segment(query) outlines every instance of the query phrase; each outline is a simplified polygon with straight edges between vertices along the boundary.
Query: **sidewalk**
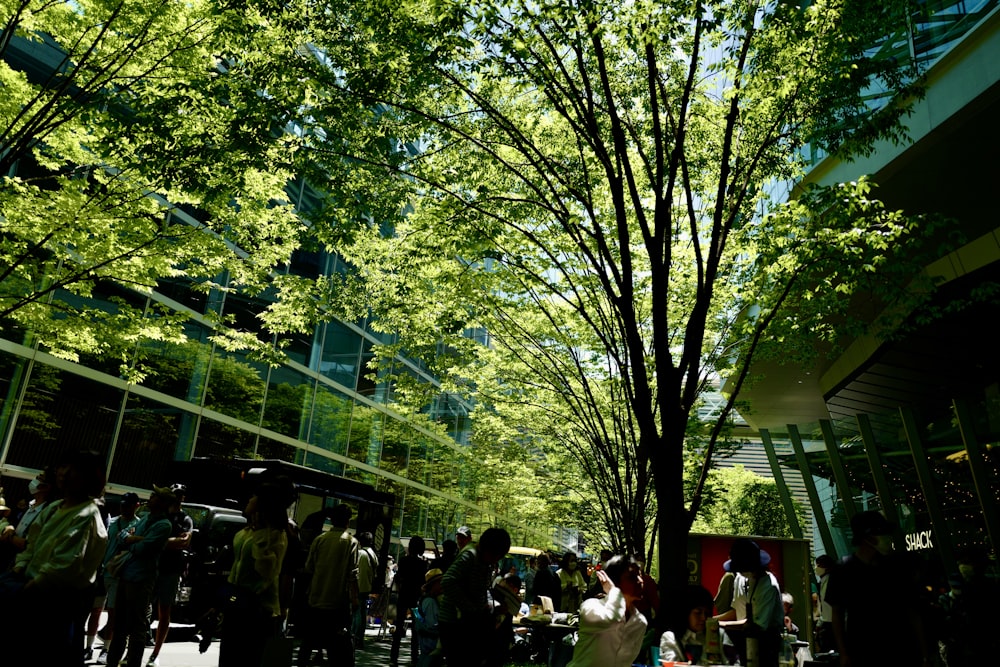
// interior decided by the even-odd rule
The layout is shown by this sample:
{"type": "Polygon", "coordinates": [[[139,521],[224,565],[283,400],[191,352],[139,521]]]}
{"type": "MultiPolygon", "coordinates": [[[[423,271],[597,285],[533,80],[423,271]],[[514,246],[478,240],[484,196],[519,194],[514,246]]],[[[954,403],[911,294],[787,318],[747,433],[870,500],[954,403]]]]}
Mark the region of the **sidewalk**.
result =
{"type": "MultiPolygon", "coordinates": [[[[205,653],[199,653],[198,642],[183,639],[188,633],[177,632],[175,641],[172,628],[172,635],[168,635],[168,641],[162,648],[159,658],[160,667],[216,667],[218,663],[219,647],[218,641],[213,642],[205,653]]],[[[355,652],[356,660],[356,667],[387,667],[389,663],[391,636],[387,634],[381,639],[378,638],[378,627],[366,629],[365,650],[355,652]]],[[[401,644],[399,664],[409,664],[409,636],[401,644]]],[[[148,659],[152,649],[147,648],[144,655],[144,661],[148,659]]],[[[95,665],[96,661],[90,661],[87,665],[95,665]]]]}

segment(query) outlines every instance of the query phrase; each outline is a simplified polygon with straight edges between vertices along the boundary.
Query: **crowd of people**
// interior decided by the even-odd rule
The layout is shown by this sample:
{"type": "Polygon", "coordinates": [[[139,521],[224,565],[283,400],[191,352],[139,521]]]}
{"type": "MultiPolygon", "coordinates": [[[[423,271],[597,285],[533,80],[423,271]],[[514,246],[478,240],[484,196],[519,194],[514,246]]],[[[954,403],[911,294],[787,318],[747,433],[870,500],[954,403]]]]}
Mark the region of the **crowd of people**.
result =
{"type": "Polygon", "coordinates": [[[4,656],[17,665],[37,660],[39,647],[45,646],[45,661],[60,665],[81,665],[94,658],[98,635],[104,640],[96,661],[100,664],[142,666],[146,647],[153,647],[146,665],[159,665],[159,653],[166,639],[193,529],[192,520],[180,509],[186,489],[181,485],[154,488],[141,516],[139,495],[129,492],[120,497],[117,514],[112,517],[104,502],[106,458],[96,452],[68,450],[55,464],[38,473],[28,484],[30,499],[18,504],[18,512],[13,514],[1,498],[4,520],[0,525],[0,606],[19,611],[8,615],[7,629],[16,640],[4,656]]]}
{"type": "MultiPolygon", "coordinates": [[[[912,554],[893,552],[891,536],[896,529],[877,511],[858,513],[851,521],[854,552],[840,560],[827,555],[817,558],[813,614],[804,617],[814,630],[808,634],[793,620],[795,600],[771,570],[771,555],[748,537],[733,540],[716,595],[699,585],[689,585],[661,605],[659,587],[646,570],[640,554],[632,557],[602,553],[598,563],[585,563],[574,553],[540,553],[518,577],[512,572],[496,579],[492,591],[486,588],[485,564],[477,579],[468,574],[453,591],[485,591],[497,615],[492,626],[484,620],[480,627],[496,627],[499,637],[493,644],[471,629],[462,629],[463,640],[451,639],[459,653],[451,656],[435,638],[455,632],[453,628],[432,628],[421,642],[422,665],[455,664],[458,655],[465,656],[459,664],[503,664],[517,635],[500,620],[515,588],[498,586],[509,577],[515,577],[523,590],[522,614],[529,618],[544,600],[560,622],[538,632],[544,652],[530,657],[551,667],[626,667],[636,664],[656,664],[658,659],[695,664],[735,664],[777,667],[782,659],[797,662],[811,655],[830,664],[854,667],[890,664],[920,664],[953,667],[982,663],[997,654],[997,640],[984,627],[998,587],[983,572],[983,563],[965,558],[949,581],[949,589],[937,596],[912,554]],[[476,647],[491,646],[480,660],[469,661],[476,647]],[[813,637],[813,643],[795,641],[800,637],[813,637]],[[805,644],[807,652],[795,654],[805,644]]],[[[449,587],[439,585],[442,571],[430,570],[420,609],[431,608],[416,627],[418,636],[438,618],[436,603],[427,603],[427,597],[446,599],[449,587]]],[[[471,566],[477,551],[460,552],[460,560],[471,566]]],[[[454,586],[463,569],[442,574],[454,586]]]]}
{"type": "MultiPolygon", "coordinates": [[[[733,540],[716,595],[696,584],[674,592],[661,603],[658,585],[645,568],[641,555],[616,555],[606,551],[593,564],[575,552],[538,554],[522,570],[505,558],[512,547],[509,533],[496,526],[477,536],[462,525],[436,558],[427,559],[427,542],[413,535],[400,558],[381,567],[371,534],[351,531],[352,508],[344,503],[321,509],[297,527],[288,514],[296,496],[292,481],[280,478],[259,484],[243,511],[247,525],[233,536],[229,576],[203,617],[217,623],[220,667],[293,664],[354,665],[356,652],[365,649],[365,630],[372,622],[371,600],[391,600],[380,622],[392,624],[389,667],[398,667],[403,643],[409,633],[409,667],[503,667],[513,660],[544,662],[550,667],[623,667],[667,661],[776,667],[800,629],[792,619],[794,600],[771,570],[771,555],[748,537],[733,540]]],[[[94,452],[70,452],[29,482],[30,499],[11,509],[0,496],[0,606],[19,611],[8,615],[7,629],[18,639],[5,645],[4,659],[26,665],[38,646],[46,646],[46,661],[72,667],[95,659],[99,664],[155,667],[167,636],[195,525],[182,508],[187,490],[183,485],[155,486],[144,506],[136,493],[123,494],[112,517],[103,503],[105,459],[94,452]]],[[[813,650],[848,667],[889,664],[966,666],[995,655],[997,640],[984,627],[997,591],[979,563],[967,558],[935,599],[907,558],[892,551],[893,527],[879,512],[867,511],[851,518],[854,552],[841,560],[822,555],[815,562],[813,650]]]]}

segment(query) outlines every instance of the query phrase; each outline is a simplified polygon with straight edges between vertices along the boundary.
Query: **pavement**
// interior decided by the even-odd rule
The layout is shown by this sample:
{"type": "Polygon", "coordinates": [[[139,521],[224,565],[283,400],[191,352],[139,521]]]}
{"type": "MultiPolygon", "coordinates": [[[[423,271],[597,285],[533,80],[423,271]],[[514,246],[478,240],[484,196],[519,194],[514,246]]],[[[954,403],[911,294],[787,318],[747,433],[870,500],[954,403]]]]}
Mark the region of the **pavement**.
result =
{"type": "MultiPolygon", "coordinates": [[[[191,638],[191,632],[181,628],[172,628],[166,642],[162,648],[159,657],[159,667],[218,667],[219,645],[218,640],[214,641],[205,653],[200,653],[198,643],[191,638]]],[[[355,651],[356,667],[388,667],[391,637],[387,632],[380,634],[378,625],[367,629],[363,650],[355,651]]],[[[409,665],[409,636],[401,644],[399,661],[401,665],[409,665]]],[[[144,655],[144,661],[148,660],[152,649],[147,648],[144,655]]],[[[100,639],[95,646],[95,658],[100,649],[100,639]]],[[[89,661],[87,665],[95,665],[96,661],[89,661]]]]}

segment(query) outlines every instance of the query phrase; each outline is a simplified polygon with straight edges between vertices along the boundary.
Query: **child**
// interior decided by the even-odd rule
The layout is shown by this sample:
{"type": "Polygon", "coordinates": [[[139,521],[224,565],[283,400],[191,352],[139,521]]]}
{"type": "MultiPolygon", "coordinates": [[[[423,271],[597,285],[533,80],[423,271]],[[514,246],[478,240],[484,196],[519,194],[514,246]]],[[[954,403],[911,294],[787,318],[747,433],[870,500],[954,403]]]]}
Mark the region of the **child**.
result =
{"type": "Polygon", "coordinates": [[[441,582],[444,574],[440,569],[432,568],[425,574],[425,583],[422,589],[423,595],[418,608],[414,610],[414,619],[420,651],[417,667],[429,667],[440,664],[442,653],[439,646],[438,619],[439,598],[442,592],[441,582]]]}

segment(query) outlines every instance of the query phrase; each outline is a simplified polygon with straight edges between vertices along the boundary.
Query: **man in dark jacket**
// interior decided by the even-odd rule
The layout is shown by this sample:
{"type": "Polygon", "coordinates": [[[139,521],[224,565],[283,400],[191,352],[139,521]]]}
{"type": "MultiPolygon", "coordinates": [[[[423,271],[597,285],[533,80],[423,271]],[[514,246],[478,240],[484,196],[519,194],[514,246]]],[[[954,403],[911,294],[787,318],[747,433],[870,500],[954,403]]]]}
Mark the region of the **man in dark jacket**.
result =
{"type": "Polygon", "coordinates": [[[446,664],[473,667],[482,664],[486,657],[484,647],[492,647],[495,629],[492,605],[487,594],[492,582],[497,563],[508,553],[511,545],[510,535],[503,528],[488,528],[482,535],[478,543],[471,544],[462,550],[443,578],[439,620],[440,636],[446,664]]]}
{"type": "Polygon", "coordinates": [[[894,528],[877,510],[857,513],[851,520],[852,540],[856,551],[844,559],[842,564],[831,573],[825,599],[832,607],[834,637],[843,664],[859,667],[871,665],[929,665],[935,663],[923,629],[920,607],[921,590],[918,582],[905,558],[893,553],[892,533],[894,528]]]}
{"type": "Polygon", "coordinates": [[[551,561],[548,553],[541,553],[537,558],[537,569],[533,585],[534,597],[533,603],[540,603],[540,597],[544,596],[551,598],[553,605],[553,609],[559,609],[561,601],[561,585],[558,577],[551,568],[551,561]]]}

